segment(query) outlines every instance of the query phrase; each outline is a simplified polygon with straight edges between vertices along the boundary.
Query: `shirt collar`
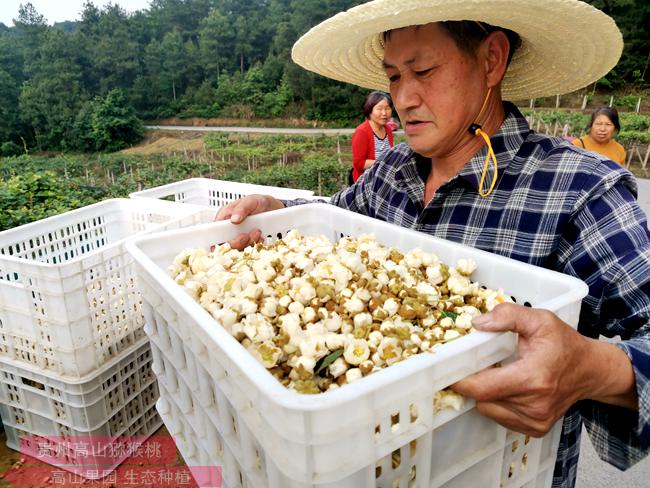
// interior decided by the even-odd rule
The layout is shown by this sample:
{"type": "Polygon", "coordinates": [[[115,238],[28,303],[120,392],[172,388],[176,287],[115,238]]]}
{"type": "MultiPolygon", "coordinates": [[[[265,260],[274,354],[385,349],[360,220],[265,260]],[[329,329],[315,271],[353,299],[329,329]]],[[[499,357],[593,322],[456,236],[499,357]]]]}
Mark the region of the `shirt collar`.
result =
{"type": "MultiPolygon", "coordinates": [[[[490,139],[498,163],[499,173],[506,169],[515,156],[525,139],[531,131],[527,121],[514,104],[504,101],[504,108],[506,116],[504,121],[498,130],[490,139]]],[[[481,148],[449,183],[459,179],[468,183],[477,192],[484,166],[488,148],[485,144],[481,148]]],[[[411,151],[411,156],[396,173],[396,180],[403,179],[410,182],[414,176],[419,176],[420,180],[425,181],[430,171],[430,159],[411,151]]],[[[490,182],[494,171],[493,162],[490,162],[485,182],[490,182]]]]}

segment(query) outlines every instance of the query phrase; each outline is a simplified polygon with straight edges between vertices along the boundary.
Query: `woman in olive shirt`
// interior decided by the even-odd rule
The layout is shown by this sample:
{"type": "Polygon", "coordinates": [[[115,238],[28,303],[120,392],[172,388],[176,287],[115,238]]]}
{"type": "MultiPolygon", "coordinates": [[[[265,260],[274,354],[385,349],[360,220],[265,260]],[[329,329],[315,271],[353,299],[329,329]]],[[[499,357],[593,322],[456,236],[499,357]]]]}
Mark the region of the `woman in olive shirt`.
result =
{"type": "Polygon", "coordinates": [[[625,150],[622,145],[612,139],[612,137],[615,131],[620,131],[620,126],[618,113],[615,108],[607,107],[602,107],[597,109],[592,113],[591,120],[588,127],[588,134],[574,140],[572,144],[598,153],[622,165],[625,165],[625,150]]]}

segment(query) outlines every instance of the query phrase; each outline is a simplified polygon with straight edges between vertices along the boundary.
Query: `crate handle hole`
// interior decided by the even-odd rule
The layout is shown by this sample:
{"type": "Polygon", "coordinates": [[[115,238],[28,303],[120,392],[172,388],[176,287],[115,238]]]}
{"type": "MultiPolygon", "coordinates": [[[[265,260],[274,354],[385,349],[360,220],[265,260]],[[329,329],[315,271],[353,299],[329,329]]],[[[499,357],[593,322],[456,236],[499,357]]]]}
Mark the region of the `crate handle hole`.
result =
{"type": "Polygon", "coordinates": [[[399,411],[394,414],[391,414],[391,431],[395,432],[395,431],[399,429],[400,415],[399,411]]]}
{"type": "Polygon", "coordinates": [[[519,442],[520,441],[516,440],[512,443],[511,450],[512,453],[516,452],[519,446],[519,442]]]}
{"type": "Polygon", "coordinates": [[[24,377],[21,377],[22,383],[28,386],[41,390],[45,391],[45,385],[42,383],[34,381],[24,377]]]}
{"type": "Polygon", "coordinates": [[[397,449],[391,453],[391,465],[393,470],[394,470],[398,469],[401,463],[401,457],[400,448],[397,449]]]}
{"type": "Polygon", "coordinates": [[[413,423],[418,419],[418,408],[416,404],[410,404],[409,407],[410,418],[410,422],[413,423]]]}

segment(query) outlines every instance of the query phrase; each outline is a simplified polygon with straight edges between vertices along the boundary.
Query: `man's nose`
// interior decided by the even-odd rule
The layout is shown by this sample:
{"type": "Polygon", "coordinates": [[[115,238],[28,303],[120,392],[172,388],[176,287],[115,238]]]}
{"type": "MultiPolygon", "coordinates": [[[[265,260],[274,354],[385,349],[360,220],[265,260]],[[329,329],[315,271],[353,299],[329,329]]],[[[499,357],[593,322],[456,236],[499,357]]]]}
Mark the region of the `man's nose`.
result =
{"type": "Polygon", "coordinates": [[[421,102],[421,98],[418,91],[415,83],[407,78],[400,80],[399,86],[395,87],[391,90],[391,94],[395,108],[399,111],[406,111],[418,107],[421,102]]]}

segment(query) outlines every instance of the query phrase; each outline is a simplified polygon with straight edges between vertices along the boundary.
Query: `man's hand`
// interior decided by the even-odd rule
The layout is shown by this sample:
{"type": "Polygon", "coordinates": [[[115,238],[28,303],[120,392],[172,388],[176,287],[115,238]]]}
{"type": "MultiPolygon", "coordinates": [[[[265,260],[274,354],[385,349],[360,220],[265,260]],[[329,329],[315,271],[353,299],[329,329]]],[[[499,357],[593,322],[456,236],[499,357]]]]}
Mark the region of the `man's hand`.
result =
{"type": "MultiPolygon", "coordinates": [[[[278,209],[284,208],[284,204],[279,200],[267,195],[249,195],[233,202],[221,208],[216,216],[215,220],[225,220],[229,219],[232,224],[241,224],[248,216],[278,209]]],[[[256,229],[248,233],[242,233],[234,239],[228,242],[235,249],[241,250],[250,245],[260,241],[262,235],[260,229],[256,229]]]]}
{"type": "Polygon", "coordinates": [[[519,334],[518,345],[519,358],[503,367],[484,370],[452,385],[453,390],[476,400],[478,412],[513,430],[536,437],[542,436],[550,430],[558,419],[578,400],[589,399],[631,408],[638,408],[634,384],[634,375],[630,360],[625,353],[614,345],[591,339],[581,335],[559,319],[555,314],[545,310],[528,308],[512,304],[501,304],[490,313],[476,318],[473,323],[477,329],[496,332],[511,331],[519,334]]]}

